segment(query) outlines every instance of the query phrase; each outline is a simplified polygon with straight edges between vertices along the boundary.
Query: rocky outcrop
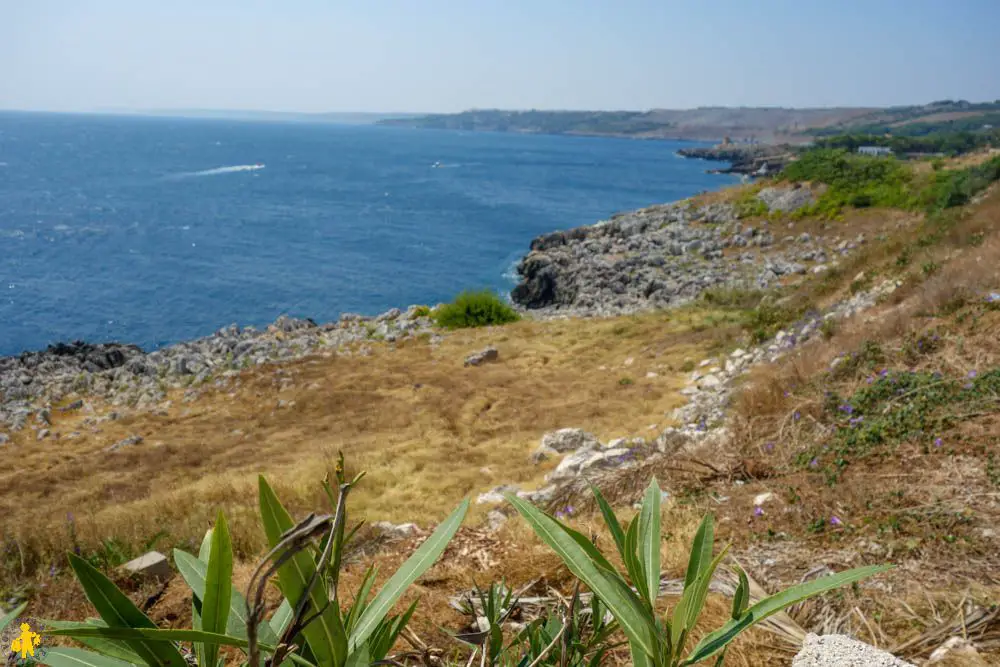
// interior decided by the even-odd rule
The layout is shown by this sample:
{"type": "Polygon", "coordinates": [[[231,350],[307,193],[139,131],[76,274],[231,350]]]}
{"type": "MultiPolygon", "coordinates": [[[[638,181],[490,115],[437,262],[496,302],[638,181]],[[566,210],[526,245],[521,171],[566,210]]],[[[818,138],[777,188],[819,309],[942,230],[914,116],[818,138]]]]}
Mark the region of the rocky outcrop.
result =
{"type": "MultiPolygon", "coordinates": [[[[597,224],[539,236],[531,243],[531,251],[516,267],[520,280],[510,296],[520,307],[544,314],[599,316],[634,313],[645,309],[669,307],[686,303],[713,286],[763,290],[788,277],[826,270],[826,262],[852,250],[863,238],[851,240],[817,238],[808,234],[778,237],[780,225],[766,221],[751,225],[740,222],[735,206],[723,202],[697,206],[688,200],[616,215],[597,224]]],[[[769,188],[764,198],[778,210],[793,210],[810,202],[812,196],[807,188],[769,188]]]]}
{"type": "Polygon", "coordinates": [[[897,658],[891,654],[864,643],[842,635],[829,635],[819,636],[810,633],[806,637],[801,650],[793,660],[792,667],[914,667],[913,665],[897,658]]]}
{"type": "Polygon", "coordinates": [[[193,401],[205,387],[222,387],[246,369],[268,363],[297,359],[310,354],[366,354],[366,342],[380,341],[392,342],[423,334],[437,338],[427,308],[413,306],[404,312],[396,308],[373,318],[347,313],[336,322],[321,325],[311,320],[283,316],[264,329],[230,326],[204,338],[177,344],[147,353],[135,345],[74,343],[53,345],[44,350],[0,359],[0,431],[15,432],[30,427],[36,430],[40,439],[48,436],[49,416],[62,400],[74,399],[59,410],[90,410],[83,397],[95,397],[120,408],[155,409],[162,407],[170,390],[184,389],[184,401],[193,401]]]}
{"type": "Polygon", "coordinates": [[[769,211],[789,213],[811,204],[815,201],[812,191],[807,187],[798,184],[794,186],[782,187],[771,187],[763,188],[756,197],[767,205],[769,211]]]}
{"type": "Polygon", "coordinates": [[[789,147],[764,144],[740,144],[728,143],[706,148],[680,149],[677,154],[683,157],[731,163],[729,167],[710,171],[714,173],[734,173],[752,175],[773,175],[782,169],[792,158],[789,147]]]}

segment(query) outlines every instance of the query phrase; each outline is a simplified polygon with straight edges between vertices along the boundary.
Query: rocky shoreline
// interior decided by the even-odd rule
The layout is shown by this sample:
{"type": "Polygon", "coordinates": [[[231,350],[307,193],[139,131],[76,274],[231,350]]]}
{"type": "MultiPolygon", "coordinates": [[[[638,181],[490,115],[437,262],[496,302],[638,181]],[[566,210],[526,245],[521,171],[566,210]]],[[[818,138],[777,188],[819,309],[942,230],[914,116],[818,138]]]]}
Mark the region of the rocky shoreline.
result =
{"type": "Polygon", "coordinates": [[[791,154],[787,147],[764,144],[721,144],[713,147],[682,149],[678,151],[678,155],[688,158],[731,163],[729,167],[709,171],[709,173],[729,174],[762,175],[775,174],[783,168],[791,158],[791,154]]]}
{"type": "MultiPolygon", "coordinates": [[[[827,269],[864,239],[778,238],[779,230],[741,224],[736,206],[726,203],[696,205],[687,200],[621,214],[596,224],[537,237],[517,270],[522,279],[512,294],[514,303],[531,317],[610,316],[679,305],[697,297],[706,289],[718,286],[765,288],[776,282],[827,269]]],[[[282,316],[266,328],[228,326],[210,336],[147,352],[131,344],[74,342],[51,345],[45,350],[0,359],[0,444],[9,439],[9,433],[32,428],[40,441],[53,436],[48,428],[52,410],[93,410],[81,397],[98,400],[121,410],[165,410],[178,389],[184,402],[194,401],[204,389],[223,387],[248,368],[320,354],[368,354],[372,342],[427,336],[433,341],[440,338],[426,306],[411,306],[405,311],[394,309],[373,317],[345,313],[338,321],[325,324],[282,316]]],[[[768,188],[757,195],[771,210],[793,210],[812,201],[812,194],[805,188],[768,188]]]]}
{"type": "Polygon", "coordinates": [[[39,441],[51,436],[47,427],[53,410],[90,410],[82,398],[60,406],[69,396],[95,397],[117,407],[153,410],[169,408],[168,391],[184,389],[183,402],[194,401],[205,388],[224,386],[244,370],[272,362],[288,361],[314,354],[368,354],[370,343],[377,341],[391,342],[419,336],[437,337],[427,306],[412,306],[405,311],[393,309],[375,317],[344,313],[337,322],[324,324],[283,316],[265,328],[229,326],[201,339],[176,344],[147,353],[136,346],[117,343],[92,344],[83,342],[52,345],[43,350],[0,359],[0,445],[10,437],[4,433],[33,427],[39,441]]]}
{"type": "MultiPolygon", "coordinates": [[[[687,200],[619,214],[599,223],[538,236],[516,269],[520,281],[511,294],[514,302],[527,311],[541,315],[584,316],[608,316],[634,313],[652,308],[676,306],[691,301],[707,289],[717,287],[764,289],[812,273],[821,273],[866,240],[862,237],[848,239],[783,233],[780,225],[765,220],[754,225],[743,223],[738,205],[724,202],[697,205],[687,200]]],[[[815,201],[813,193],[806,187],[766,187],[755,196],[770,211],[792,212],[815,201]]]]}

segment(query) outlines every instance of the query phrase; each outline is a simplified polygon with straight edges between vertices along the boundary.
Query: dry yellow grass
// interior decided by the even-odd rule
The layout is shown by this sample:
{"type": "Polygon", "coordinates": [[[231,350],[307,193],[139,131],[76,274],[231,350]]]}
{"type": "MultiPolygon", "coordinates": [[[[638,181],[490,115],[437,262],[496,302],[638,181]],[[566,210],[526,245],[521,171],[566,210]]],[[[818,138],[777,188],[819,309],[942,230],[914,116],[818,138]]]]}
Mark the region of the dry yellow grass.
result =
{"type": "Polygon", "coordinates": [[[263,472],[292,511],[304,512],[324,505],[318,484],[339,449],[343,451],[351,468],[371,473],[352,498],[353,511],[372,520],[435,522],[462,498],[502,483],[539,484],[550,466],[533,466],[528,457],[545,431],[565,427],[588,428],[604,441],[616,437],[656,434],[649,427],[667,425],[669,412],[682,403],[683,361],[699,359],[724,331],[709,312],[689,311],[590,321],[525,321],[497,329],[460,331],[447,335],[438,347],[416,340],[394,348],[376,343],[370,356],[318,357],[247,372],[231,390],[217,391],[187,405],[177,399],[166,415],[138,414],[90,428],[80,425],[82,417],[56,413],[52,430],[64,436],[39,445],[24,433],[7,447],[20,465],[0,471],[2,531],[17,541],[30,569],[32,560],[71,547],[67,514],[73,512],[77,540],[87,549],[112,536],[139,549],[158,530],[168,534],[161,546],[198,539],[220,508],[231,518],[237,552],[249,557],[263,545],[256,524],[256,475],[263,472]],[[500,362],[464,369],[463,357],[487,344],[498,346],[500,362]],[[114,452],[104,451],[112,443],[133,433],[144,437],[144,443],[114,452]]]}

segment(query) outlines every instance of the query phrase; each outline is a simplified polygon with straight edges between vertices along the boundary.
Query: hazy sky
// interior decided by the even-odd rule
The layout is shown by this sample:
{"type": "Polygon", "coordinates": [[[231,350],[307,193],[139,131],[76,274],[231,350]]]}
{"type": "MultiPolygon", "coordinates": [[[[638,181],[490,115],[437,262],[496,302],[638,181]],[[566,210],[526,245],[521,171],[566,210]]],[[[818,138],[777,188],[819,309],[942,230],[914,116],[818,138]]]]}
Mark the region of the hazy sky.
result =
{"type": "Polygon", "coordinates": [[[455,111],[473,107],[607,109],[685,108],[708,105],[817,106],[921,103],[946,98],[980,101],[1000,98],[1000,0],[208,0],[0,0],[0,108],[62,110],[197,108],[308,111],[455,111]]]}

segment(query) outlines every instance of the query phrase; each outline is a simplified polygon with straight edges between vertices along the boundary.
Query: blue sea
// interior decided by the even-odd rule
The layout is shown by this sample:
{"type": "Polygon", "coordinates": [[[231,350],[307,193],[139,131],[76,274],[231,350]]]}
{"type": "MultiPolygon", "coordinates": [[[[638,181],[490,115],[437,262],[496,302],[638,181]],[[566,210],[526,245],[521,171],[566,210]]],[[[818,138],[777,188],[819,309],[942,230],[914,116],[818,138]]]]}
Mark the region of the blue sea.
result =
{"type": "Polygon", "coordinates": [[[135,342],[146,349],[205,335],[227,324],[264,325],[283,313],[328,322],[343,312],[374,314],[395,306],[445,301],[463,289],[487,287],[506,292],[514,285],[513,267],[538,234],[596,222],[615,212],[678,199],[734,182],[735,177],[704,174],[707,164],[677,157],[678,142],[417,130],[385,127],[117,116],[0,113],[0,356],[70,340],[135,342]]]}

